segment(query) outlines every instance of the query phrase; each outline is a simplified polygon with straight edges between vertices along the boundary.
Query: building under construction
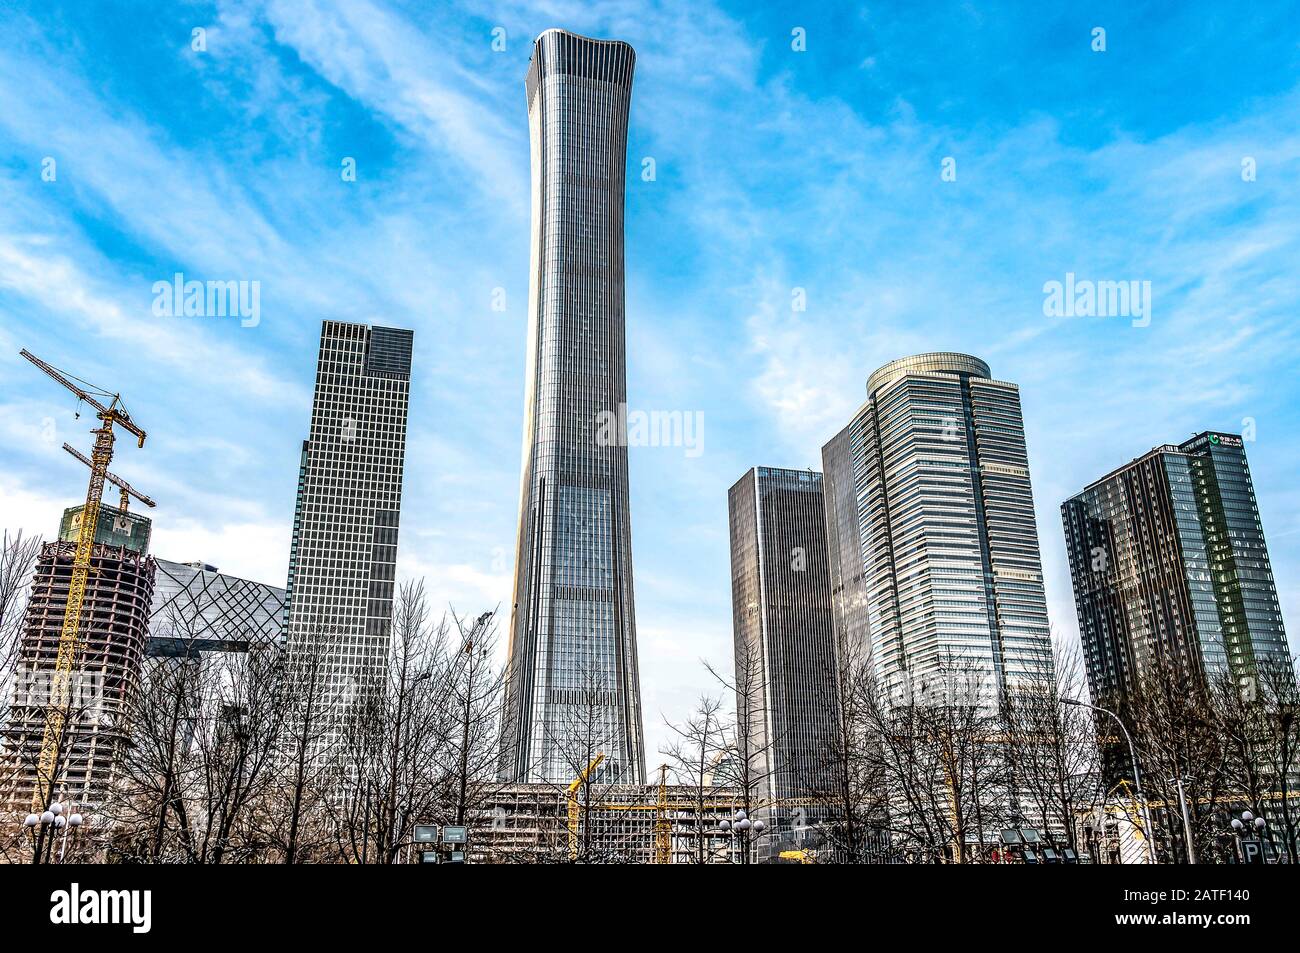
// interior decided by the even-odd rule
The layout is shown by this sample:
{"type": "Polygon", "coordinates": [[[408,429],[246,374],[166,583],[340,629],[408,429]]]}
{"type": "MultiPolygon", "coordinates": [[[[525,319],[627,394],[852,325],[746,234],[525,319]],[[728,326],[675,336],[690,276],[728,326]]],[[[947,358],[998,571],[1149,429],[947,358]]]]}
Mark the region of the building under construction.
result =
{"type": "Polygon", "coordinates": [[[722,829],[722,822],[731,820],[742,803],[738,792],[729,788],[705,788],[702,812],[698,788],[678,785],[592,785],[583,793],[570,791],[555,783],[506,784],[488,792],[470,818],[469,861],[481,863],[561,863],[576,859],[624,863],[700,863],[717,863],[740,862],[741,841],[722,829]]]}
{"type": "Polygon", "coordinates": [[[156,566],[148,554],[151,520],[104,505],[99,511],[81,615],[80,643],[66,719],[58,736],[53,778],[38,777],[43,738],[83,509],[80,505],[65,511],[58,540],[42,546],[33,577],[16,675],[12,705],[4,737],[0,785],[3,802],[12,810],[28,810],[39,790],[45,799],[59,799],[76,807],[100,805],[112,782],[116,762],[126,740],[126,709],[137,686],[148,632],[156,566]]]}

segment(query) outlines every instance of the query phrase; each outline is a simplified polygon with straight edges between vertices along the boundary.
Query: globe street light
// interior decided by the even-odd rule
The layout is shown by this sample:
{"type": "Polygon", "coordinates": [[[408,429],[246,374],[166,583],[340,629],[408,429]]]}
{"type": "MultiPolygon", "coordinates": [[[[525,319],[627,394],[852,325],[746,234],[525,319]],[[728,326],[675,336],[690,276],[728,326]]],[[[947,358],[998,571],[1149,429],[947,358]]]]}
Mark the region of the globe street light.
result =
{"type": "Polygon", "coordinates": [[[32,864],[38,864],[42,862],[47,840],[47,829],[53,825],[56,815],[48,809],[39,814],[31,813],[24,820],[23,828],[29,831],[33,842],[33,853],[32,864]]]}
{"type": "Polygon", "coordinates": [[[66,849],[69,834],[75,834],[84,821],[84,816],[76,811],[66,817],[66,829],[61,842],[59,862],[62,863],[66,849]]]}
{"type": "Polygon", "coordinates": [[[33,838],[33,864],[50,863],[56,831],[64,833],[60,847],[60,861],[62,860],[66,846],[67,834],[78,829],[84,822],[84,816],[78,813],[65,814],[65,806],[56,800],[44,811],[39,814],[32,812],[25,817],[22,827],[33,838]]]}
{"type": "Polygon", "coordinates": [[[761,835],[767,825],[760,819],[751,820],[744,809],[738,809],[732,819],[722,821],[719,826],[723,832],[734,836],[739,833],[741,842],[742,858],[741,863],[749,863],[749,839],[751,832],[755,837],[761,835]]]}
{"type": "Polygon", "coordinates": [[[1249,835],[1254,834],[1258,835],[1261,841],[1261,859],[1262,855],[1262,841],[1263,833],[1267,826],[1266,820],[1261,816],[1257,817],[1250,810],[1246,810],[1241,813],[1240,817],[1231,819],[1231,826],[1237,838],[1238,853],[1244,863],[1246,859],[1242,843],[1249,835]]]}

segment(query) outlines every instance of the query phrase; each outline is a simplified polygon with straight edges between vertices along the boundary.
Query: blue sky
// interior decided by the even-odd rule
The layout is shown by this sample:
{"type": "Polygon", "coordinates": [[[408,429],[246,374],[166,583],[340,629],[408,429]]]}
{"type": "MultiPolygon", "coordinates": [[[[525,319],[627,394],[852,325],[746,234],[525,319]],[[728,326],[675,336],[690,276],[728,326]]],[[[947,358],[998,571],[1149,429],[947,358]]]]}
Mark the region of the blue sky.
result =
{"type": "Polygon", "coordinates": [[[889,359],[922,350],[968,350],[1022,390],[1052,620],[1060,639],[1078,637],[1057,506],[1089,481],[1152,447],[1204,429],[1256,429],[1248,450],[1287,622],[1300,626],[1300,383],[1300,19],[1293,4],[1074,4],[1055,14],[1024,4],[822,4],[755,11],[752,4],[511,2],[0,3],[0,525],[49,536],[86,481],[60,443],[88,444],[71,399],[16,357],[22,346],[94,382],[119,388],[151,437],[143,452],[121,443],[113,469],[157,499],[154,552],[283,585],[300,441],[306,432],[319,322],[325,317],[415,328],[416,349],[400,569],[467,614],[509,601],[519,477],[528,263],[528,148],[523,80],[533,36],[551,25],[632,42],[638,54],[630,136],[627,234],[629,399],[633,408],[704,412],[704,453],[639,447],[630,451],[637,610],[649,749],[663,741],[661,713],[679,718],[708,683],[697,660],[730,657],[726,490],[751,464],[820,468],[820,448],[862,401],[867,374],[889,359]],[[181,271],[190,279],[260,281],[262,321],[154,316],[152,285],[181,271]],[[1065,277],[1152,282],[1152,319],[1044,317],[1043,284],[1065,277]],[[643,157],[655,158],[655,181],[637,176],[643,157]],[[356,182],[340,177],[344,157],[356,159],[356,182]],[[956,159],[956,181],[940,179],[945,157],[956,159]],[[1106,29],[1106,51],[1090,49],[1096,26],[1106,29]],[[206,30],[206,51],[191,49],[192,29],[206,30]],[[805,289],[807,310],[791,310],[793,289],[805,289]],[[806,51],[790,48],[794,28],[805,29],[806,51]],[[506,50],[492,49],[493,28],[505,28],[506,50]],[[1243,158],[1255,159],[1256,180],[1243,181],[1243,158]]]}

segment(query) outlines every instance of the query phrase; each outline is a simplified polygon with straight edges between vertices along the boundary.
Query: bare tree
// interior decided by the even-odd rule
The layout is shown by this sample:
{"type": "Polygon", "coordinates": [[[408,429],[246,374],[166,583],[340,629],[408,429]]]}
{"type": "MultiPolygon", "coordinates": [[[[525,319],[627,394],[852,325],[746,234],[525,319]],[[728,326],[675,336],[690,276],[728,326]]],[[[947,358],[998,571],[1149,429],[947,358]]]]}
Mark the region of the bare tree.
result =
{"type": "Polygon", "coordinates": [[[401,863],[412,845],[415,822],[436,813],[437,739],[442,721],[440,695],[446,679],[448,624],[432,625],[423,583],[402,584],[394,608],[392,636],[386,675],[359,683],[337,750],[336,767],[337,793],[328,799],[335,813],[340,851],[354,863],[401,863]]]}
{"type": "Polygon", "coordinates": [[[1005,698],[1003,712],[1014,796],[1030,816],[1041,822],[1044,836],[1052,848],[1078,850],[1076,818],[1096,807],[1100,793],[1100,769],[1094,722],[1088,709],[1064,700],[1084,698],[1086,691],[1082,660],[1079,649],[1056,646],[1051,670],[1023,678],[1005,698]]]}
{"type": "Polygon", "coordinates": [[[274,649],[256,649],[243,654],[228,654],[204,665],[195,745],[198,755],[197,771],[192,788],[196,809],[192,814],[197,826],[180,831],[182,843],[194,863],[217,863],[257,859],[264,848],[254,822],[254,807],[267,795],[275,768],[281,722],[279,657],[274,649]]]}
{"type": "Polygon", "coordinates": [[[544,858],[545,862],[608,863],[626,860],[627,853],[616,832],[617,828],[604,805],[611,802],[616,785],[626,782],[628,766],[615,764],[610,756],[618,753],[619,733],[615,720],[615,697],[608,685],[607,675],[594,659],[586,659],[575,676],[576,687],[565,689],[566,699],[555,729],[546,731],[543,757],[554,757],[573,780],[569,785],[557,783],[567,800],[568,845],[560,858],[544,858]]]}
{"type": "Polygon", "coordinates": [[[129,712],[130,738],[119,764],[117,784],[103,811],[112,829],[111,852],[115,859],[127,862],[170,862],[190,859],[176,832],[192,828],[190,792],[198,774],[198,754],[195,743],[202,708],[203,680],[199,660],[187,653],[179,657],[156,660],[149,665],[129,712]]]}
{"type": "Polygon", "coordinates": [[[669,758],[668,764],[679,785],[689,788],[694,806],[694,819],[692,860],[699,865],[709,861],[709,832],[706,827],[706,806],[714,797],[714,775],[718,761],[726,746],[722,703],[720,698],[701,695],[692,713],[680,725],[664,720],[673,735],[673,740],[660,752],[669,758]]]}
{"type": "Polygon", "coordinates": [[[498,785],[494,776],[500,749],[499,741],[504,685],[504,670],[493,663],[497,636],[495,611],[483,613],[471,622],[459,618],[453,610],[451,614],[459,635],[458,645],[446,666],[446,689],[440,698],[436,751],[441,815],[458,825],[465,825],[470,815],[498,785]]]}
{"type": "MultiPolygon", "coordinates": [[[[1224,797],[1233,806],[1221,812],[1216,824],[1226,834],[1229,814],[1240,805],[1271,822],[1267,836],[1279,844],[1279,849],[1289,862],[1296,862],[1296,832],[1297,812],[1291,793],[1295,783],[1300,727],[1296,720],[1300,704],[1293,658],[1264,657],[1257,660],[1255,675],[1241,679],[1224,670],[1209,679],[1209,701],[1224,750],[1224,797]]],[[[1224,837],[1219,840],[1220,852],[1226,855],[1233,853],[1230,838],[1224,837]]]]}
{"type": "Polygon", "coordinates": [[[889,684],[878,676],[866,681],[860,709],[877,741],[890,817],[890,830],[905,855],[914,861],[963,863],[984,861],[985,834],[1009,818],[1010,788],[1001,717],[990,691],[988,670],[980,663],[945,656],[922,678],[905,678],[901,684],[889,684]]]}
{"type": "Polygon", "coordinates": [[[1300,794],[1296,789],[1296,779],[1300,772],[1300,680],[1297,674],[1297,658],[1268,658],[1258,663],[1258,686],[1265,736],[1262,755],[1275,797],[1271,799],[1268,813],[1273,827],[1270,836],[1279,836],[1275,823],[1281,821],[1282,852],[1290,864],[1300,863],[1300,794]]]}
{"type": "Polygon", "coordinates": [[[843,863],[866,863],[878,860],[885,839],[888,811],[885,763],[881,755],[881,742],[874,729],[870,708],[872,700],[870,661],[857,646],[839,636],[835,669],[823,679],[825,687],[818,704],[832,715],[827,727],[815,741],[809,776],[800,779],[800,787],[813,807],[830,859],[843,863]]]}
{"type": "MultiPolygon", "coordinates": [[[[70,791],[66,781],[69,768],[85,766],[96,739],[97,728],[102,717],[101,702],[94,689],[82,693],[82,680],[74,679],[68,696],[61,706],[63,715],[52,728],[47,724],[50,690],[48,672],[20,663],[18,670],[20,685],[15,688],[14,701],[4,735],[4,775],[0,782],[0,798],[12,814],[7,833],[13,836],[0,839],[0,859],[28,861],[32,859],[32,836],[45,846],[42,856],[51,857],[50,833],[43,825],[33,832],[20,827],[24,815],[56,800],[80,808],[76,791],[70,791]],[[52,754],[49,772],[44,773],[42,755],[48,746],[52,754]]],[[[110,733],[99,739],[107,749],[118,740],[110,733]]],[[[81,833],[82,855],[90,853],[83,848],[92,835],[86,831],[81,833]]]]}
{"type": "MultiPolygon", "coordinates": [[[[773,750],[777,739],[770,736],[764,664],[760,649],[745,641],[734,649],[732,673],[727,673],[705,661],[706,670],[734,699],[735,707],[717,770],[718,777],[725,784],[736,789],[742,810],[752,818],[756,810],[770,811],[781,809],[774,802],[773,750]]],[[[742,835],[740,847],[741,863],[749,863],[753,858],[755,844],[748,835],[742,835]]]]}
{"type": "Polygon", "coordinates": [[[19,648],[24,627],[27,598],[34,566],[41,547],[41,539],[37,537],[25,537],[21,531],[13,535],[6,529],[0,541],[0,682],[5,688],[0,694],[0,703],[8,701],[14,672],[19,658],[19,648]]]}
{"type": "Polygon", "coordinates": [[[1231,748],[1215,713],[1208,681],[1202,669],[1191,660],[1158,654],[1149,659],[1121,715],[1127,717],[1143,768],[1144,788],[1157,813],[1157,827],[1163,826],[1170,855],[1190,860],[1194,852],[1207,858],[1217,852],[1216,806],[1228,791],[1227,765],[1231,748]],[[1192,834],[1190,845],[1185,834],[1182,812],[1185,803],[1192,834]]]}
{"type": "MultiPolygon", "coordinates": [[[[0,539],[0,716],[3,720],[4,734],[0,738],[0,806],[19,813],[28,805],[20,804],[22,780],[28,764],[20,749],[14,746],[20,741],[20,733],[12,718],[20,712],[11,708],[17,686],[16,681],[32,571],[41,547],[40,537],[25,537],[21,531],[12,534],[6,529],[0,539]]],[[[5,825],[0,837],[0,859],[19,855],[27,849],[17,821],[5,825]]]]}
{"type": "Polygon", "coordinates": [[[268,795],[259,806],[258,824],[262,837],[284,864],[327,860],[336,856],[338,841],[329,808],[337,734],[333,715],[341,705],[339,694],[343,679],[339,635],[323,618],[299,631],[291,647],[286,650],[284,679],[280,697],[282,727],[277,755],[277,769],[268,787],[268,795]]]}

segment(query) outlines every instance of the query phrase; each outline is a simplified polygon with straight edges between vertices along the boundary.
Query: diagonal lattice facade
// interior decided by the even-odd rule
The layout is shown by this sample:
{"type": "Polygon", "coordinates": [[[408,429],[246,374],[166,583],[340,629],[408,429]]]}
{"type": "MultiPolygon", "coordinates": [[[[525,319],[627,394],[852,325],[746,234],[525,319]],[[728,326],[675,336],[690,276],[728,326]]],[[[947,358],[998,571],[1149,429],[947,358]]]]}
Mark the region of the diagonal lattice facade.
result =
{"type": "Polygon", "coordinates": [[[205,651],[244,651],[261,648],[279,648],[282,643],[282,620],[285,603],[285,590],[218,572],[215,568],[197,563],[187,564],[158,559],[150,621],[149,656],[186,656],[205,651]]]}

